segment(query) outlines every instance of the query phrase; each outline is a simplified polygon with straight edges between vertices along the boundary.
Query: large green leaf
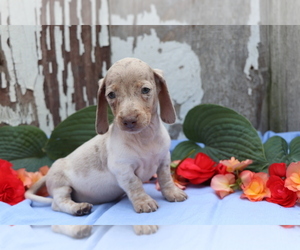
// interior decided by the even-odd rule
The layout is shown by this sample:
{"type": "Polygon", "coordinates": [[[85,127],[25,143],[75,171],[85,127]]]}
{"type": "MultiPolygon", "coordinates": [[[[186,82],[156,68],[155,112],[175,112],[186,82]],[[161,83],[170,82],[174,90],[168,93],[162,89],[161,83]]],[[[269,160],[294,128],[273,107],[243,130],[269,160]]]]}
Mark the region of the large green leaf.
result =
{"type": "Polygon", "coordinates": [[[96,135],[95,128],[96,106],[89,106],[78,111],[70,116],[62,122],[54,129],[48,142],[45,148],[47,153],[51,159],[55,160],[59,158],[64,157],[70,153],[78,147],[96,135]]]}
{"type": "MultiPolygon", "coordinates": [[[[203,143],[206,147],[202,150],[215,160],[230,159],[232,156],[240,160],[251,159],[255,162],[248,168],[254,171],[265,171],[269,165],[265,156],[262,142],[255,129],[247,119],[233,110],[222,106],[211,104],[202,104],[191,109],[186,116],[183,126],[184,133],[191,142],[203,143]]],[[[182,149],[175,148],[174,151],[178,152],[182,149]]],[[[176,158],[185,156],[177,154],[176,158]]],[[[176,146],[181,148],[183,144],[176,146]]],[[[190,146],[189,150],[193,148],[190,146]]]]}
{"type": "Polygon", "coordinates": [[[291,141],[291,142],[289,146],[290,146],[290,152],[289,156],[290,158],[290,162],[295,162],[300,161],[300,136],[299,136],[295,138],[291,141]]]}
{"type": "MultiPolygon", "coordinates": [[[[72,152],[78,147],[96,135],[95,127],[96,111],[97,106],[93,105],[82,109],[73,114],[67,118],[62,122],[54,129],[48,142],[45,148],[47,153],[50,158],[54,160],[66,156],[72,152]]],[[[111,124],[113,116],[109,108],[108,113],[108,119],[111,124]]]]}
{"type": "Polygon", "coordinates": [[[288,143],[281,137],[277,136],[273,136],[267,140],[264,145],[265,153],[267,159],[270,164],[275,163],[284,163],[288,164],[289,163],[288,150],[288,143]]]}
{"type": "Polygon", "coordinates": [[[36,171],[42,166],[51,164],[52,162],[47,156],[45,152],[44,147],[47,141],[47,137],[45,133],[41,130],[33,126],[29,126],[18,126],[17,127],[5,126],[0,128],[0,158],[10,161],[14,164],[14,169],[25,168],[29,171],[36,171]]]}
{"type": "Polygon", "coordinates": [[[205,150],[196,143],[191,141],[184,141],[180,143],[173,149],[171,157],[172,161],[176,160],[180,160],[187,155],[193,150],[195,150],[194,153],[189,156],[190,158],[194,158],[197,153],[202,152],[205,150]]]}

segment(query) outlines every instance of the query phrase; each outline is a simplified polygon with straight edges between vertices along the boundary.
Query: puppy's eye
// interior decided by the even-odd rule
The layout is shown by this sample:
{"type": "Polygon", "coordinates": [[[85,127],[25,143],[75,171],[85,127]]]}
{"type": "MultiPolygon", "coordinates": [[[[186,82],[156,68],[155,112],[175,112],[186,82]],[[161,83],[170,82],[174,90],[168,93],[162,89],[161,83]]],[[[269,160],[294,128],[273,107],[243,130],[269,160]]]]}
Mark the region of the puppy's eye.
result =
{"type": "Polygon", "coordinates": [[[142,94],[148,94],[150,91],[150,89],[146,87],[143,87],[141,91],[142,94]]]}
{"type": "Polygon", "coordinates": [[[108,98],[112,99],[116,98],[116,96],[114,92],[110,92],[107,96],[108,96],[108,98]]]}

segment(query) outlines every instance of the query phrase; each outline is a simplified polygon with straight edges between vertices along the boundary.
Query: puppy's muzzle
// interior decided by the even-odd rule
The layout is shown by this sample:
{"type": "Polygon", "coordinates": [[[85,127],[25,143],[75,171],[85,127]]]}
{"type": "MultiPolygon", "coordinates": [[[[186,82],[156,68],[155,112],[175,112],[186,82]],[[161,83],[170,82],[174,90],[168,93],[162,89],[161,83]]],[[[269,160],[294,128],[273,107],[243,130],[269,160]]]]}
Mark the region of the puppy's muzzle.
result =
{"type": "Polygon", "coordinates": [[[136,118],[138,117],[125,117],[127,118],[122,118],[122,122],[125,129],[134,130],[132,129],[136,128],[138,119],[136,118]]]}

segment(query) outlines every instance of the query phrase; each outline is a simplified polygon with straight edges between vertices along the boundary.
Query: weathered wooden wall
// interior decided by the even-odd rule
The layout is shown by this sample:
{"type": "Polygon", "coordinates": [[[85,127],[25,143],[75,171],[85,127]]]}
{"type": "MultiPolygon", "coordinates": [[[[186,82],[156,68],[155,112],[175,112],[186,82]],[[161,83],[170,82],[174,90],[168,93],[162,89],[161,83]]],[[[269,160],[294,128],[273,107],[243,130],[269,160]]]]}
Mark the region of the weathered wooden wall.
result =
{"type": "Polygon", "coordinates": [[[0,0],[0,25],[96,25],[94,24],[103,25],[109,25],[109,19],[108,0],[0,0]]]}
{"type": "Polygon", "coordinates": [[[266,50],[266,44],[260,44],[259,26],[242,26],[111,26],[111,35],[112,62],[129,55],[140,58],[148,63],[153,67],[163,68],[176,109],[178,118],[176,124],[171,126],[169,130],[172,136],[176,138],[181,130],[181,125],[189,109],[200,103],[214,103],[223,105],[234,109],[246,116],[256,128],[265,129],[267,109],[263,111],[268,82],[264,81],[263,75],[268,69],[267,61],[259,58],[259,50],[266,50]]]}
{"type": "Polygon", "coordinates": [[[269,105],[270,110],[269,115],[269,129],[276,131],[300,131],[300,118],[299,114],[300,102],[300,32],[300,26],[288,25],[290,26],[283,26],[274,26],[268,27],[269,31],[270,65],[271,75],[269,93],[269,105]]]}
{"type": "Polygon", "coordinates": [[[48,133],[62,120],[79,109],[96,103],[97,82],[105,73],[110,64],[110,53],[108,31],[108,26],[78,26],[0,26],[0,50],[1,62],[0,75],[0,123],[13,125],[28,124],[39,126],[48,133]]]}
{"type": "Polygon", "coordinates": [[[299,14],[300,4],[294,0],[290,0],[288,5],[283,1],[275,0],[203,0],[199,1],[187,0],[147,0],[143,1],[93,0],[0,0],[0,7],[0,96],[0,123],[15,125],[24,123],[37,125],[49,133],[54,126],[67,116],[81,108],[95,103],[95,92],[97,79],[105,74],[106,70],[116,60],[129,56],[141,58],[155,68],[160,68],[164,71],[175,105],[178,117],[176,124],[168,127],[170,133],[173,138],[182,138],[181,128],[183,120],[189,109],[200,103],[217,103],[233,108],[247,117],[258,130],[288,131],[300,129],[300,118],[297,114],[299,103],[299,53],[300,26],[275,26],[279,24],[299,24],[299,14]],[[65,26],[50,26],[53,24],[65,24],[65,26]]]}

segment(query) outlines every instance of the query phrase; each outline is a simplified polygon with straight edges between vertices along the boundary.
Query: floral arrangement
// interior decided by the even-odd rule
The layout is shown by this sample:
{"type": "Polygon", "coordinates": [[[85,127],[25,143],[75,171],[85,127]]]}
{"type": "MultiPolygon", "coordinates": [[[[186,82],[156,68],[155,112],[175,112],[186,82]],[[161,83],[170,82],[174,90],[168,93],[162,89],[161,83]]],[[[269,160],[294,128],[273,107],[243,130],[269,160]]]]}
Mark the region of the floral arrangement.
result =
{"type": "Polygon", "coordinates": [[[241,162],[233,157],[229,160],[222,160],[218,162],[213,161],[209,156],[203,153],[198,153],[195,158],[187,158],[181,161],[177,161],[172,163],[173,171],[173,177],[174,181],[180,188],[184,188],[188,184],[202,184],[210,181],[210,185],[221,199],[237,190],[242,190],[241,198],[246,198],[253,202],[265,200],[269,202],[275,203],[285,207],[293,207],[300,198],[300,162],[291,163],[287,168],[285,163],[275,163],[270,165],[268,173],[260,172],[256,173],[248,170],[243,170],[254,162],[248,159],[241,162]]]}
{"type": "MultiPolygon", "coordinates": [[[[0,201],[13,205],[17,204],[25,199],[24,195],[26,190],[29,188],[44,175],[47,174],[49,168],[46,166],[41,167],[39,171],[32,173],[33,172],[28,172],[23,168],[15,171],[12,167],[12,163],[6,160],[0,159],[0,201]]],[[[44,189],[39,190],[38,194],[44,196],[48,196],[47,190],[45,186],[44,189]]]]}
{"type": "MultiPolygon", "coordinates": [[[[171,168],[175,184],[184,190],[188,184],[202,184],[209,183],[221,199],[237,190],[242,190],[241,198],[246,198],[252,201],[264,200],[288,207],[294,206],[299,199],[300,195],[300,137],[295,137],[289,145],[283,138],[276,136],[272,137],[263,144],[256,130],[247,119],[233,110],[215,104],[201,104],[190,110],[185,118],[183,125],[183,132],[188,140],[178,144],[173,151],[171,156],[173,161],[171,168]],[[173,160],[184,159],[180,161],[173,160]]],[[[94,124],[95,120],[96,106],[91,106],[77,112],[66,119],[53,130],[50,138],[41,130],[32,126],[19,126],[15,127],[5,126],[0,128],[0,159],[0,200],[12,205],[24,200],[24,192],[28,188],[46,173],[48,169],[45,165],[51,165],[53,161],[68,154],[95,135],[94,124]]],[[[46,190],[41,190],[39,195],[47,195],[46,190]]]]}

